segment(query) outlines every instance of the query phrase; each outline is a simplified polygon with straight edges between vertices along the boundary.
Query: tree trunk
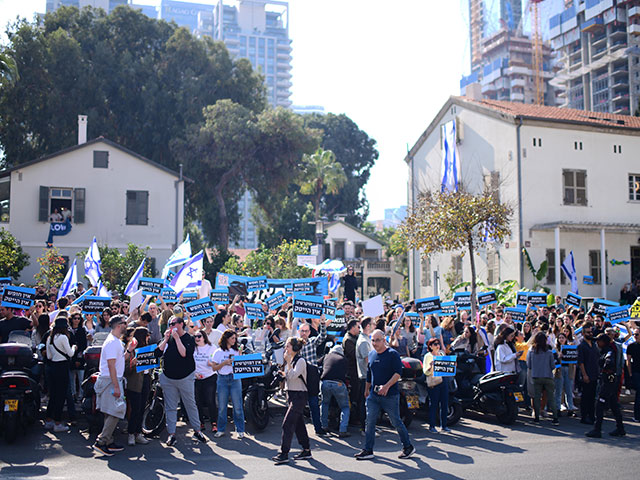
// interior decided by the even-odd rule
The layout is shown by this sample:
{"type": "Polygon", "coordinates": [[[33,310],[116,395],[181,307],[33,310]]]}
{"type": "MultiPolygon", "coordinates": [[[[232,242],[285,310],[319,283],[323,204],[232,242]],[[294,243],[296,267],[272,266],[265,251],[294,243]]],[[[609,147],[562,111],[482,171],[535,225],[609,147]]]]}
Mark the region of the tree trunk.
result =
{"type": "Polygon", "coordinates": [[[477,314],[477,310],[476,306],[477,298],[476,271],[475,265],[473,240],[470,234],[468,237],[468,245],[470,261],[471,271],[471,320],[472,324],[476,324],[477,314]]]}
{"type": "Polygon", "coordinates": [[[218,247],[224,251],[228,250],[229,238],[229,224],[226,206],[224,200],[223,191],[230,178],[237,174],[240,168],[238,162],[236,165],[221,176],[214,189],[214,192],[219,211],[219,234],[218,247]]]}

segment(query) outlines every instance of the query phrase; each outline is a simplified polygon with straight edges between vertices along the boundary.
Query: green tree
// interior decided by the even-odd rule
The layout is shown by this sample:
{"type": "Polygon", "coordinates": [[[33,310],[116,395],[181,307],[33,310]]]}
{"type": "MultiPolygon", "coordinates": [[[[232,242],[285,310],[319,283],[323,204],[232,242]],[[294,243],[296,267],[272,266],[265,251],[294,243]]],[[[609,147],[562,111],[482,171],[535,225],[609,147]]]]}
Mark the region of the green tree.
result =
{"type": "Polygon", "coordinates": [[[1,227],[0,232],[0,276],[6,277],[9,276],[14,279],[18,278],[20,273],[29,263],[29,255],[25,253],[13,235],[7,230],[1,227]]]}
{"type": "Polygon", "coordinates": [[[11,56],[4,52],[0,52],[0,88],[9,83],[14,83],[19,79],[19,75],[16,63],[11,56]]]}
{"type": "Polygon", "coordinates": [[[321,202],[322,198],[325,193],[336,194],[346,182],[346,176],[340,163],[336,161],[336,158],[333,152],[329,150],[318,149],[315,153],[303,155],[298,182],[301,194],[312,196],[314,207],[314,219],[316,223],[321,216],[321,202]]]}
{"type": "Polygon", "coordinates": [[[311,272],[308,268],[297,265],[297,256],[308,253],[311,243],[309,240],[295,240],[291,242],[285,240],[279,245],[272,248],[268,248],[262,247],[250,253],[243,263],[236,257],[230,259],[224,266],[222,270],[225,273],[248,276],[258,276],[265,275],[270,278],[297,278],[309,276],[311,272]]]}
{"type": "Polygon", "coordinates": [[[65,261],[56,247],[52,247],[43,249],[43,253],[41,257],[37,258],[37,261],[40,266],[40,270],[34,275],[36,282],[41,285],[44,285],[47,289],[53,286],[59,287],[63,280],[66,272],[64,271],[65,261]]]}
{"type": "Polygon", "coordinates": [[[467,249],[471,268],[471,318],[475,318],[476,311],[477,289],[475,255],[479,248],[486,245],[489,240],[501,242],[511,233],[510,225],[514,209],[509,205],[500,203],[494,191],[486,188],[481,194],[474,194],[461,187],[457,193],[434,191],[423,192],[419,197],[417,203],[401,227],[402,234],[406,239],[408,248],[420,250],[423,256],[445,251],[467,249]]]}

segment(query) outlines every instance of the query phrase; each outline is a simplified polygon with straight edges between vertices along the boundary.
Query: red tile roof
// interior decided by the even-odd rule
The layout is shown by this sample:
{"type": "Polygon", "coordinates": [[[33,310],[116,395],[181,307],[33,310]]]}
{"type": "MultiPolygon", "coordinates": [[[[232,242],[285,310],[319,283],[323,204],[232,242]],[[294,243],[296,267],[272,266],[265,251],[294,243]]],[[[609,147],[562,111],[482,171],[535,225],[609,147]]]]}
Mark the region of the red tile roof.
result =
{"type": "Polygon", "coordinates": [[[514,102],[491,100],[475,100],[468,97],[453,97],[463,103],[470,103],[496,111],[503,114],[530,119],[577,123],[587,125],[608,127],[611,128],[619,128],[640,129],[640,117],[588,111],[557,107],[543,106],[514,102]]]}

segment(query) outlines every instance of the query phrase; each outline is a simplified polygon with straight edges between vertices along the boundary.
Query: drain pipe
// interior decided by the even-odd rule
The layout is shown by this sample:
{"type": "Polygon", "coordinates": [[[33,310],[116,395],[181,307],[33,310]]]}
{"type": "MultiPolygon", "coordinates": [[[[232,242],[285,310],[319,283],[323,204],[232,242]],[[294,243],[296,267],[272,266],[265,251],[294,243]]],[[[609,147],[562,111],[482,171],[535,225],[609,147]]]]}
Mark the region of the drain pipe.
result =
{"type": "Polygon", "coordinates": [[[524,246],[523,222],[522,217],[523,212],[522,201],[522,176],[521,141],[521,128],[523,124],[522,116],[517,117],[518,124],[516,129],[517,143],[517,180],[518,202],[518,240],[519,262],[519,281],[521,289],[524,285],[524,258],[522,250],[524,246]]]}

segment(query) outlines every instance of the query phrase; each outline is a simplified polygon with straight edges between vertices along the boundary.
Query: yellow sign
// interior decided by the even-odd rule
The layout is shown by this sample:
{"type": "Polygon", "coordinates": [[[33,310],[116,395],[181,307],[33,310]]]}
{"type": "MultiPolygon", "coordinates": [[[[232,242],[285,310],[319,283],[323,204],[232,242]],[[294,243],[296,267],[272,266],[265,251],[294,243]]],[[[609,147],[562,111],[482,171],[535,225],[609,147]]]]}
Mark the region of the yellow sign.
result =
{"type": "Polygon", "coordinates": [[[638,298],[631,307],[630,312],[631,319],[632,318],[640,318],[640,298],[638,298]]]}

